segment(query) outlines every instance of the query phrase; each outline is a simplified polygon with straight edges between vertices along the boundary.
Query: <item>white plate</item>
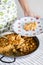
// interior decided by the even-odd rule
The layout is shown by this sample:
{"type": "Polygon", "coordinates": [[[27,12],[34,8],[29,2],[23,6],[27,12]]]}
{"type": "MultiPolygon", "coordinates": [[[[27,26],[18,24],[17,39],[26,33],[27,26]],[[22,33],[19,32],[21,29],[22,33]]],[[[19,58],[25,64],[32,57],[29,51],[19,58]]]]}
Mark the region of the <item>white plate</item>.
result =
{"type": "Polygon", "coordinates": [[[21,35],[24,36],[31,36],[29,37],[34,36],[41,34],[42,32],[43,34],[43,19],[38,19],[31,17],[25,17],[23,18],[22,18],[18,20],[16,20],[12,27],[15,33],[16,31],[16,33],[21,35]],[[23,27],[25,23],[34,22],[34,21],[37,22],[37,27],[35,31],[25,31],[23,28],[23,27]]]}

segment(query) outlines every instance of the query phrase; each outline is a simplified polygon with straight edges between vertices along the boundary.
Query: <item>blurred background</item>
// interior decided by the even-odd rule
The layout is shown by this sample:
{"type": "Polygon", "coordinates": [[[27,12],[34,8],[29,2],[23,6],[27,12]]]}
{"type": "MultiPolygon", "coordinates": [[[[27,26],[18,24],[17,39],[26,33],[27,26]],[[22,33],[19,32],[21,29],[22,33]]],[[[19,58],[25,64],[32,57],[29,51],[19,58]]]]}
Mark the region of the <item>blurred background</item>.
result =
{"type": "MultiPolygon", "coordinates": [[[[43,17],[43,0],[27,0],[30,6],[30,7],[32,10],[34,12],[42,17],[43,17]]],[[[23,17],[23,12],[21,7],[18,1],[19,0],[15,0],[17,5],[18,11],[17,9],[18,13],[18,17],[23,17]]]]}

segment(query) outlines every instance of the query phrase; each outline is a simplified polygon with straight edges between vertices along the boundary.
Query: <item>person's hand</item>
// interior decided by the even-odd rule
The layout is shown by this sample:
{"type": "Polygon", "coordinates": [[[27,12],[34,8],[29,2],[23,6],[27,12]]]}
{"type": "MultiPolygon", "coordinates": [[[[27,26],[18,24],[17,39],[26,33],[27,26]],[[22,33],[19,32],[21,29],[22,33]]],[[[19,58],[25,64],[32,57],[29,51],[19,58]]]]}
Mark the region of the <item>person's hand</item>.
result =
{"type": "Polygon", "coordinates": [[[24,15],[27,16],[29,16],[37,18],[37,19],[41,17],[31,11],[24,11],[24,15]]]}

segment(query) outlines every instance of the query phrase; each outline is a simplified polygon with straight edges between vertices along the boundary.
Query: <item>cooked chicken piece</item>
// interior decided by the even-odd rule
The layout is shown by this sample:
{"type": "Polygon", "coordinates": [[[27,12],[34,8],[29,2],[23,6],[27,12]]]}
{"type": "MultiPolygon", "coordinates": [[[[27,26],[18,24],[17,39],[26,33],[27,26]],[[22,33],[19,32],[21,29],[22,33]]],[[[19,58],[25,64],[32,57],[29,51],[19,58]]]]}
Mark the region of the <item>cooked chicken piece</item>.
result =
{"type": "Polygon", "coordinates": [[[9,44],[8,46],[4,47],[3,51],[7,52],[15,47],[12,46],[14,45],[9,44]]]}

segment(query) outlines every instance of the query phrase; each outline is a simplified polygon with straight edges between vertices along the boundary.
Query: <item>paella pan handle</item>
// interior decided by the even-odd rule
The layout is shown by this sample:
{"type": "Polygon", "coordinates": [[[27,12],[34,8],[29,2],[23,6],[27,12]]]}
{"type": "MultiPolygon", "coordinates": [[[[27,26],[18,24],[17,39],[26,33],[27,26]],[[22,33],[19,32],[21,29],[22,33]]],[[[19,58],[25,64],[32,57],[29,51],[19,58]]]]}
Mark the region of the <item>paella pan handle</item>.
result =
{"type": "Polygon", "coordinates": [[[5,61],[3,58],[6,56],[2,56],[0,59],[1,62],[6,63],[11,63],[15,62],[16,58],[12,58],[14,59],[11,61],[7,60],[9,61],[5,61]]]}

